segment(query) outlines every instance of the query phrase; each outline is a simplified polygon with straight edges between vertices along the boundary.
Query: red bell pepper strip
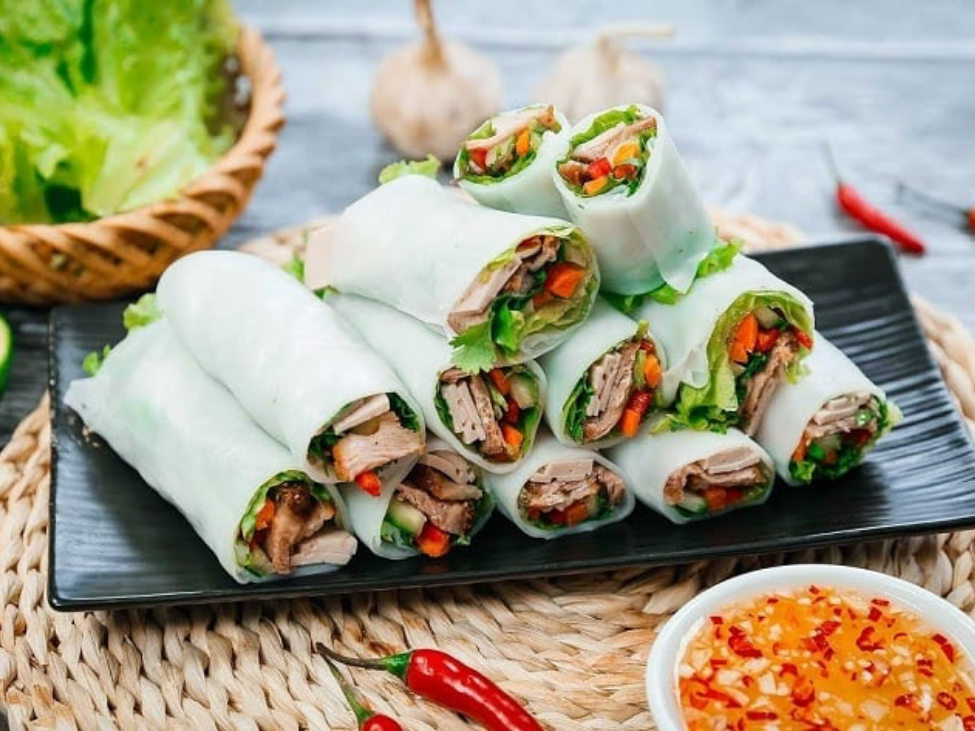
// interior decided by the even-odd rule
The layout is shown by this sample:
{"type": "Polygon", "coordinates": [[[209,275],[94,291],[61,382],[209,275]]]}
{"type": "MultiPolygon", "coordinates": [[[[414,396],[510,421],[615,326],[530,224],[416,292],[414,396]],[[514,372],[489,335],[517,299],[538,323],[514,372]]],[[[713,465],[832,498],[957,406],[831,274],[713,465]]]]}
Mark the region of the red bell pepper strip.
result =
{"type": "Polygon", "coordinates": [[[836,181],[836,197],[839,207],[850,216],[862,224],[865,228],[888,237],[898,245],[903,252],[922,255],[926,248],[921,238],[909,230],[892,217],[877,208],[866,199],[851,185],[841,178],[834,160],[831,148],[827,146],[828,159],[836,181]]]}
{"type": "Polygon", "coordinates": [[[316,649],[334,661],[361,668],[385,670],[403,680],[409,689],[432,702],[477,721],[491,731],[543,731],[543,727],[523,706],[484,675],[460,662],[446,653],[431,649],[420,649],[379,658],[363,659],[343,656],[316,642],[316,649]]]}
{"type": "Polygon", "coordinates": [[[354,478],[354,480],[358,487],[371,496],[376,497],[380,495],[381,489],[381,482],[379,477],[374,471],[370,470],[361,473],[354,478]]]}
{"type": "Polygon", "coordinates": [[[403,727],[394,719],[388,716],[374,712],[359,696],[351,684],[341,674],[333,662],[326,657],[325,660],[356,718],[359,731],[403,731],[403,727]]]}

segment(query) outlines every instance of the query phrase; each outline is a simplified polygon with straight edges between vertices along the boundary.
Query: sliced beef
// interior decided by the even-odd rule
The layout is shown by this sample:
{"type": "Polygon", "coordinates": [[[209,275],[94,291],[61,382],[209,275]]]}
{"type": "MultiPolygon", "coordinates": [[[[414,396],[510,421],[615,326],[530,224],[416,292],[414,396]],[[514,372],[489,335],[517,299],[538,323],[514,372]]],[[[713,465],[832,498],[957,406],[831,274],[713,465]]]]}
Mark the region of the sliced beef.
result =
{"type": "Polygon", "coordinates": [[[478,276],[454,304],[448,316],[448,325],[458,334],[488,318],[489,307],[501,291],[525,294],[530,291],[534,281],[532,274],[557,258],[561,240],[555,236],[543,235],[528,239],[517,248],[514,256],[501,267],[478,276]]]}
{"type": "Polygon", "coordinates": [[[746,385],[746,392],[740,410],[745,432],[750,437],[757,431],[765,411],[780,383],[785,379],[788,366],[798,357],[799,341],[791,330],[780,335],[769,353],[768,360],[764,368],[749,379],[746,385]]]}
{"type": "Polygon", "coordinates": [[[448,479],[460,483],[473,483],[475,479],[474,471],[464,457],[452,451],[446,450],[436,450],[427,452],[419,457],[418,463],[426,465],[443,474],[448,479]]]}
{"type": "Polygon", "coordinates": [[[466,535],[472,529],[475,510],[472,501],[447,501],[439,500],[423,490],[405,482],[396,487],[395,496],[408,503],[424,514],[432,524],[441,530],[452,535],[461,536],[466,535]]]}
{"type": "Polygon", "coordinates": [[[596,441],[609,433],[621,418],[632,389],[634,378],[634,366],[639,348],[638,343],[628,343],[616,352],[603,357],[600,362],[592,367],[590,376],[594,389],[594,394],[590,403],[597,402],[597,413],[591,416],[587,407],[587,418],[583,425],[583,435],[586,442],[596,441]],[[612,372],[600,371],[600,363],[612,356],[617,356],[612,362],[612,372]]]}
{"type": "Polygon", "coordinates": [[[807,426],[805,434],[810,441],[834,434],[846,433],[858,429],[865,429],[874,434],[879,426],[875,417],[865,423],[858,423],[857,414],[873,400],[874,396],[868,392],[844,395],[830,400],[821,407],[807,426]]]}
{"type": "Polygon", "coordinates": [[[575,148],[571,155],[573,160],[585,162],[592,162],[604,157],[608,157],[610,152],[622,143],[636,137],[645,130],[656,128],[656,119],[652,116],[628,125],[621,122],[612,128],[606,131],[589,141],[575,148]]]}
{"type": "Polygon", "coordinates": [[[490,150],[500,144],[529,127],[531,121],[536,120],[545,126],[551,126],[554,120],[554,111],[552,106],[541,108],[520,110],[516,112],[497,116],[490,121],[495,132],[489,138],[466,140],[464,145],[467,150],[483,149],[490,150]]]}
{"type": "Polygon", "coordinates": [[[625,481],[619,475],[603,465],[597,463],[594,467],[594,474],[597,480],[603,487],[606,490],[607,498],[610,504],[615,505],[621,504],[625,496],[626,488],[625,481]]]}
{"type": "Polygon", "coordinates": [[[565,510],[574,503],[585,500],[598,495],[600,488],[599,482],[591,475],[584,479],[571,481],[563,480],[555,480],[543,483],[528,481],[520,493],[519,500],[525,509],[546,512],[553,510],[565,510]]]}
{"type": "Polygon", "coordinates": [[[453,430],[464,444],[471,444],[485,440],[486,435],[465,374],[464,380],[452,383],[445,383],[441,388],[441,392],[450,413],[453,430]]]}
{"type": "Polygon", "coordinates": [[[295,567],[307,565],[326,564],[338,566],[345,566],[355,554],[357,547],[357,542],[354,537],[344,530],[333,529],[321,531],[309,538],[300,542],[295,549],[291,557],[291,566],[295,567]]]}
{"type": "Polygon", "coordinates": [[[334,506],[330,503],[320,503],[305,486],[286,484],[274,489],[275,513],[268,530],[264,545],[264,549],[277,573],[285,574],[290,572],[292,565],[292,553],[295,545],[317,533],[335,514],[334,506]]]}
{"type": "Polygon", "coordinates": [[[673,505],[681,502],[686,490],[702,493],[710,487],[735,488],[745,488],[766,483],[767,476],[759,453],[746,447],[739,447],[720,452],[705,459],[691,463],[676,471],[669,476],[664,488],[664,496],[667,503],[673,505]]]}
{"type": "Polygon", "coordinates": [[[388,397],[384,392],[360,400],[345,410],[346,411],[333,421],[331,425],[336,435],[350,430],[371,420],[390,410],[390,402],[388,397]]]}
{"type": "Polygon", "coordinates": [[[417,487],[424,490],[439,500],[449,502],[454,501],[479,500],[482,496],[482,492],[475,484],[454,482],[441,472],[424,464],[417,464],[410,473],[409,480],[417,487]]]}
{"type": "Polygon", "coordinates": [[[505,450],[505,445],[499,424],[495,416],[493,403],[487,387],[480,375],[473,375],[468,379],[469,386],[485,436],[479,451],[488,456],[496,456],[502,454],[505,450]]]}
{"type": "Polygon", "coordinates": [[[374,469],[406,456],[419,453],[421,449],[420,434],[402,426],[394,413],[388,412],[378,418],[375,432],[368,434],[349,434],[338,441],[332,451],[336,475],[340,481],[349,482],[363,472],[374,469]]]}

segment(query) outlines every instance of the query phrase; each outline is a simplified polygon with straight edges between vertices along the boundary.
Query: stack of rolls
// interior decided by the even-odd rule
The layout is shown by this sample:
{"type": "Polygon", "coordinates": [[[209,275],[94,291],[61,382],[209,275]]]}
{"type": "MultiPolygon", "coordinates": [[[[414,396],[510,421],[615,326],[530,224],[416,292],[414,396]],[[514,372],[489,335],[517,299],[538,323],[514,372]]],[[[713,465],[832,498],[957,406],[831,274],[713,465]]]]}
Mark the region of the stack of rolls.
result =
{"type": "Polygon", "coordinates": [[[815,331],[813,304],[805,294],[717,238],[661,114],[643,105],[624,105],[593,114],[572,127],[552,106],[536,105],[501,113],[474,129],[455,159],[454,176],[466,197],[404,163],[308,243],[300,279],[246,254],[207,251],[180,259],[165,272],[155,296],[126,311],[130,334],[106,356],[99,371],[71,385],[65,401],[162,495],[184,513],[230,575],[241,582],[338,567],[352,559],[357,541],[382,558],[435,560],[474,541],[495,508],[527,536],[545,540],[613,526],[640,502],[674,523],[688,523],[767,501],[777,475],[791,485],[839,477],[854,468],[900,417],[896,406],[840,351],[815,331]]]}

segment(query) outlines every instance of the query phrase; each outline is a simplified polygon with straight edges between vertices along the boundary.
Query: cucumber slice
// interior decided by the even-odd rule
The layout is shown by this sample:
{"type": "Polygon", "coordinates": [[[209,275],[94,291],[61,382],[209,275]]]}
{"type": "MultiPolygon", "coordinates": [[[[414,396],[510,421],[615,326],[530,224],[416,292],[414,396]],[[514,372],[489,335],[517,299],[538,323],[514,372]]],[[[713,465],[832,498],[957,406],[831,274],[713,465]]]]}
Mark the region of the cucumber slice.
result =
{"type": "Polygon", "coordinates": [[[782,321],[782,317],[769,307],[762,305],[755,309],[754,313],[759,322],[762,327],[767,329],[775,327],[782,321]]]}
{"type": "Polygon", "coordinates": [[[422,512],[403,501],[394,498],[390,503],[387,511],[386,518],[398,528],[402,531],[409,533],[413,535],[418,535],[422,530],[426,522],[426,517],[422,512]]]}
{"type": "Polygon", "coordinates": [[[522,373],[512,374],[508,376],[511,389],[511,395],[521,410],[534,406],[537,402],[537,387],[534,379],[527,371],[522,373]]]}
{"type": "Polygon", "coordinates": [[[707,502],[703,497],[695,493],[689,491],[685,491],[681,501],[677,503],[677,507],[695,514],[701,514],[707,512],[708,509],[707,502]]]}
{"type": "Polygon", "coordinates": [[[0,396],[4,391],[7,383],[13,351],[13,344],[12,331],[8,322],[0,314],[0,396]]]}

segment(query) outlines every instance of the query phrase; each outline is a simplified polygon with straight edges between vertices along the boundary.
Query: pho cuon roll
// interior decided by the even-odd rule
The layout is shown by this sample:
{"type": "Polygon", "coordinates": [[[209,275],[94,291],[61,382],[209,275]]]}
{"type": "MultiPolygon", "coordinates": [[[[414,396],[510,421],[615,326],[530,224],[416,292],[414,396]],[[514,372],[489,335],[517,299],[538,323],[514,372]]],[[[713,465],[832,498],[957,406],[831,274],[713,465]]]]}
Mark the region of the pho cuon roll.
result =
{"type": "Polygon", "coordinates": [[[668,360],[662,386],[666,397],[675,399],[668,422],[674,427],[719,430],[736,426],[749,435],[756,433],[771,398],[782,383],[803,377],[802,360],[813,346],[814,315],[811,301],[801,291],[772,274],[760,263],[739,254],[728,268],[697,280],[690,291],[671,305],[650,301],[633,315],[651,323],[655,338],[663,344],[668,360]]]}
{"type": "Polygon", "coordinates": [[[656,412],[661,403],[658,392],[666,364],[663,349],[649,334],[646,323],[638,323],[599,300],[585,323],[571,338],[541,358],[540,363],[548,379],[545,413],[548,425],[558,440],[567,444],[603,448],[635,436],[641,424],[656,412]]]}
{"type": "Polygon", "coordinates": [[[640,501],[673,522],[679,524],[715,516],[732,510],[760,504],[766,501],[774,484],[775,472],[771,458],[758,444],[736,429],[730,429],[724,434],[688,430],[656,433],[649,429],[637,437],[610,450],[609,455],[626,473],[634,476],[633,490],[640,501]]]}
{"type": "Polygon", "coordinates": [[[548,433],[542,433],[532,451],[514,471],[504,474],[486,474],[487,484],[503,514],[530,537],[548,539],[596,529],[623,519],[633,510],[635,499],[623,473],[614,463],[598,452],[562,444],[548,433]]]}
{"type": "Polygon", "coordinates": [[[847,356],[818,333],[815,347],[805,363],[809,373],[798,382],[783,384],[772,399],[756,437],[769,452],[781,477],[790,484],[808,483],[819,478],[835,479],[862,462],[866,455],[901,418],[898,408],[847,356]]]}
{"type": "Polygon", "coordinates": [[[335,225],[315,235],[309,244],[305,267],[306,284],[313,289],[331,286],[343,292],[378,300],[439,329],[453,340],[455,365],[468,372],[487,370],[500,363],[517,363],[536,357],[562,342],[587,317],[598,289],[599,277],[594,255],[583,233],[565,221],[493,210],[467,201],[424,176],[407,175],[384,184],[347,208],[335,225]]]}
{"type": "Polygon", "coordinates": [[[106,440],[120,457],[137,469],[147,483],[184,515],[230,576],[242,583],[298,571],[303,573],[333,569],[347,563],[356,551],[356,541],[344,528],[347,518],[344,504],[332,487],[316,483],[301,468],[301,462],[259,427],[225,388],[205,373],[180,343],[165,318],[135,330],[114,347],[94,377],[73,381],[64,401],[80,415],[88,427],[106,440]]]}
{"type": "Polygon", "coordinates": [[[534,361],[513,365],[502,365],[484,373],[466,373],[451,364],[451,348],[443,336],[420,322],[383,304],[354,295],[332,294],[326,300],[356,327],[368,343],[385,356],[421,408],[427,427],[467,458],[483,468],[493,471],[510,471],[530,451],[542,415],[546,391],[546,376],[534,361]]]}
{"type": "Polygon", "coordinates": [[[483,472],[441,440],[432,437],[425,452],[406,477],[397,482],[384,483],[379,500],[371,498],[353,486],[342,487],[348,501],[351,524],[362,542],[378,556],[393,559],[409,558],[420,554],[435,558],[445,555],[455,547],[467,545],[491,515],[494,505],[492,497],[485,488],[483,472]]]}
{"type": "Polygon", "coordinates": [[[288,447],[318,479],[328,482],[356,482],[366,492],[378,493],[381,479],[397,480],[404,476],[422,450],[425,432],[421,411],[393,371],[362,339],[353,326],[288,274],[251,255],[213,251],[193,254],[176,262],[162,275],[156,298],[178,337],[205,370],[228,389],[261,427],[288,447]]]}
{"type": "Polygon", "coordinates": [[[605,290],[622,294],[646,293],[666,283],[681,293],[687,291],[695,277],[697,267],[716,243],[715,230],[685,169],[661,114],[643,105],[620,106],[590,115],[572,128],[568,148],[551,173],[570,218],[582,229],[596,250],[605,290]]]}
{"type": "Polygon", "coordinates": [[[533,105],[499,114],[486,121],[466,139],[455,161],[454,175],[461,187],[483,205],[500,210],[562,218],[568,218],[552,178],[551,171],[557,159],[563,154],[568,141],[569,125],[565,117],[549,105],[533,105]]]}

